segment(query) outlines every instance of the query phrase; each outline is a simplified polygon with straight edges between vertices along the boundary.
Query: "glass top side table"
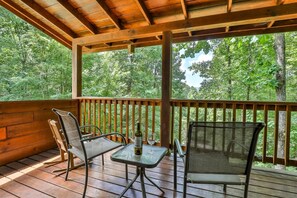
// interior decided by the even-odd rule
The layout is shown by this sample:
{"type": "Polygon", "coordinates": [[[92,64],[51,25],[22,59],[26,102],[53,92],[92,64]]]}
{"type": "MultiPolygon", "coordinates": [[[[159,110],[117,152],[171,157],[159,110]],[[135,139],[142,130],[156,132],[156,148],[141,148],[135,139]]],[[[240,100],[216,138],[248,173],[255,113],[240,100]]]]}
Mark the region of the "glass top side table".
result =
{"type": "Polygon", "coordinates": [[[143,144],[143,148],[142,155],[138,156],[134,154],[134,146],[133,144],[129,144],[112,154],[110,158],[114,161],[118,162],[132,165],[136,166],[136,175],[133,180],[129,183],[125,189],[121,194],[119,197],[122,197],[126,192],[129,189],[139,176],[140,176],[140,180],[142,191],[142,192],[143,197],[147,197],[146,196],[144,181],[144,176],[149,181],[161,191],[162,191],[163,194],[165,192],[150,179],[146,176],[145,172],[145,168],[152,168],[156,167],[163,158],[167,152],[167,148],[163,147],[144,145],[143,144]]]}

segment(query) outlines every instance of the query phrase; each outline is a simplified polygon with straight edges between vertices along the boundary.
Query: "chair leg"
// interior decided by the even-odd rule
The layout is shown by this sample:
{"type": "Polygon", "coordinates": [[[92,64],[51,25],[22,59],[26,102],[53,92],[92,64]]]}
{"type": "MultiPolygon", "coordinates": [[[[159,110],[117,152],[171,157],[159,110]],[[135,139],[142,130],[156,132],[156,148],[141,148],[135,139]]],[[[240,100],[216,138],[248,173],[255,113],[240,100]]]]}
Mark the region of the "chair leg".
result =
{"type": "Polygon", "coordinates": [[[127,181],[128,179],[128,164],[125,164],[126,178],[127,181]]]}
{"type": "Polygon", "coordinates": [[[244,197],[245,198],[249,197],[248,196],[248,184],[245,184],[244,197]]]}
{"type": "Polygon", "coordinates": [[[183,198],[186,198],[187,184],[187,180],[185,175],[184,177],[183,190],[183,198]]]}
{"type": "Polygon", "coordinates": [[[224,193],[226,193],[227,186],[228,185],[224,184],[223,189],[224,193]]]}
{"type": "Polygon", "coordinates": [[[102,154],[102,166],[104,166],[104,154],[102,154]]]}
{"type": "Polygon", "coordinates": [[[85,176],[85,183],[84,187],[83,196],[82,197],[84,198],[86,193],[87,186],[88,180],[88,160],[85,160],[85,171],[86,169],[85,176]]]}
{"type": "Polygon", "coordinates": [[[68,160],[66,173],[65,180],[67,181],[70,167],[70,165],[71,161],[70,163],[71,160],[69,156],[71,155],[69,151],[67,152],[68,154],[68,158],[67,162],[68,160]]]}
{"type": "Polygon", "coordinates": [[[177,188],[177,152],[176,154],[177,151],[175,143],[174,145],[174,190],[178,189],[177,188]]]}

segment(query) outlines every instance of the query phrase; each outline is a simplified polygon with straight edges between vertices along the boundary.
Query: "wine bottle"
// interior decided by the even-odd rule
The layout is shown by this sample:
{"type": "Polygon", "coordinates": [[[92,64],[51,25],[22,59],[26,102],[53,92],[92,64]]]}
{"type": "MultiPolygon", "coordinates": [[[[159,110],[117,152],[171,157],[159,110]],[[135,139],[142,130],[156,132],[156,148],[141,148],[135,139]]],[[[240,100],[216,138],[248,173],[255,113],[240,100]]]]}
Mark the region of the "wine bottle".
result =
{"type": "Polygon", "coordinates": [[[137,123],[137,130],[135,134],[135,140],[134,151],[135,155],[141,155],[142,153],[142,133],[140,129],[140,123],[137,123]]]}

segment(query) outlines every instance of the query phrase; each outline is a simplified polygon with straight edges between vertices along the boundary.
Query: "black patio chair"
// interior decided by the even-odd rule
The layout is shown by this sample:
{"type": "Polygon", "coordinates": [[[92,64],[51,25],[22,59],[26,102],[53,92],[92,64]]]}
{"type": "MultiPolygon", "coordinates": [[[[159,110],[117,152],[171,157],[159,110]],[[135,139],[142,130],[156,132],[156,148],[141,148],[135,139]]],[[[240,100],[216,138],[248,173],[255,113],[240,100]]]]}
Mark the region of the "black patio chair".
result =
{"type": "MultiPolygon", "coordinates": [[[[85,197],[87,187],[88,179],[88,161],[96,157],[119,147],[126,144],[125,137],[121,134],[114,132],[115,133],[101,134],[93,137],[89,136],[84,136],[81,132],[81,128],[75,116],[70,112],[60,110],[56,109],[52,109],[54,113],[58,116],[60,124],[65,135],[68,147],[67,151],[69,156],[71,153],[83,161],[85,165],[85,182],[83,194],[83,197],[85,197]],[[116,136],[121,136],[123,143],[114,142],[106,137],[110,136],[116,136]]],[[[67,180],[69,172],[70,161],[68,157],[68,162],[65,180],[67,180]]],[[[127,164],[126,166],[126,180],[128,178],[127,164]]]]}
{"type": "Polygon", "coordinates": [[[248,193],[248,188],[251,169],[256,147],[258,136],[264,125],[263,123],[237,122],[191,122],[189,126],[187,137],[187,143],[186,152],[183,151],[179,142],[176,138],[174,144],[174,189],[176,189],[177,183],[177,153],[184,160],[183,193],[183,197],[186,197],[187,183],[214,184],[224,184],[224,191],[226,194],[226,185],[245,185],[244,197],[247,197],[248,193]]]}

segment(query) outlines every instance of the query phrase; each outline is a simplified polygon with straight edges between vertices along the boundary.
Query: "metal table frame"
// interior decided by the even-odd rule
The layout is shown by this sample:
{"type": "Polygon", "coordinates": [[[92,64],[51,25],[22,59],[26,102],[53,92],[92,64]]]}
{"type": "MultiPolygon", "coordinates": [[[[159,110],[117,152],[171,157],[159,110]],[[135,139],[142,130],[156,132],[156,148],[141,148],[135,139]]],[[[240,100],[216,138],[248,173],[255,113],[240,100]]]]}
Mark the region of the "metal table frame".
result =
{"type": "Polygon", "coordinates": [[[138,156],[134,155],[134,146],[133,144],[129,144],[117,151],[110,156],[111,160],[136,166],[136,175],[131,182],[127,185],[125,189],[118,197],[122,197],[133,184],[140,175],[140,180],[142,192],[143,197],[146,198],[146,192],[145,188],[144,177],[156,187],[163,193],[166,193],[150,179],[147,176],[145,172],[145,168],[152,168],[156,167],[163,158],[167,152],[167,148],[163,147],[144,145],[143,146],[143,152],[141,156],[138,156]]]}

